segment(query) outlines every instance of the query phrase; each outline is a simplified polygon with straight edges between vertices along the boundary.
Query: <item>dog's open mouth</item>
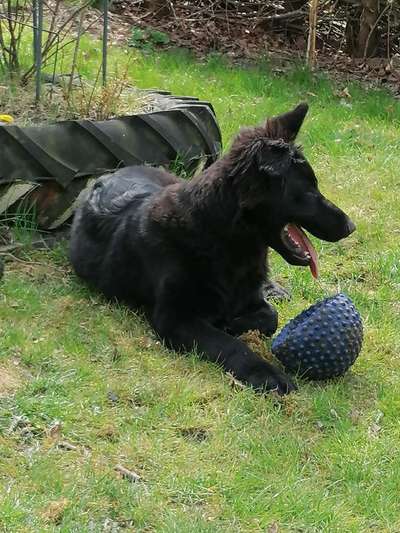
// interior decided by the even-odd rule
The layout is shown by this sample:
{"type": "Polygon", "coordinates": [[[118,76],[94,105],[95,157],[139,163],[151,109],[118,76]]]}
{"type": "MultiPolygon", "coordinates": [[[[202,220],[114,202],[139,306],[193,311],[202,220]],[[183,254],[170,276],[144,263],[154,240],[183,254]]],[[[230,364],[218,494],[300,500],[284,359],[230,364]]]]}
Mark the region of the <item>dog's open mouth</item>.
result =
{"type": "Polygon", "coordinates": [[[284,245],[293,256],[304,265],[309,265],[312,274],[314,278],[318,278],[318,256],[311,242],[301,227],[291,223],[284,227],[281,233],[281,238],[284,245]]]}

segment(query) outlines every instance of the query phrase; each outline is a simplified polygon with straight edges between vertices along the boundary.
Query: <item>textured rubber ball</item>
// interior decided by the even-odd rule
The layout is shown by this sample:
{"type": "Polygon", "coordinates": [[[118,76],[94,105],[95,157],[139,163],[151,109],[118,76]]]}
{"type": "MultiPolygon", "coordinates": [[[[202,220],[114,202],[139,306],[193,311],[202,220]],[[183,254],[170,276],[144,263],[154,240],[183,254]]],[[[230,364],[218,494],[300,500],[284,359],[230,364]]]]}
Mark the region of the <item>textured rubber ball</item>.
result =
{"type": "Polygon", "coordinates": [[[276,358],[280,360],[288,371],[297,373],[303,377],[320,380],[327,379],[343,375],[354,363],[360,352],[363,339],[363,329],[361,317],[350,298],[342,292],[318,302],[305,310],[292,320],[288,322],[272,342],[272,351],[276,358]]]}

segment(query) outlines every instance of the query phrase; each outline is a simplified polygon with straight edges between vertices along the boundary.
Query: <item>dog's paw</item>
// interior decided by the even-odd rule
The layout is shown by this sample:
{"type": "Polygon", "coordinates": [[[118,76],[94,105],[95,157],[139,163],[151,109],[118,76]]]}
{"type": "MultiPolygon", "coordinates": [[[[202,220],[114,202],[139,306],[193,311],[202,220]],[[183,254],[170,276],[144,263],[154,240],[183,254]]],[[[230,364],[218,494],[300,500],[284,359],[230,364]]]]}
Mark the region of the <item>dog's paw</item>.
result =
{"type": "Polygon", "coordinates": [[[297,390],[296,384],[285,374],[278,369],[269,365],[268,367],[263,369],[248,376],[247,381],[251,386],[259,392],[275,392],[280,395],[288,394],[297,390]]]}
{"type": "Polygon", "coordinates": [[[280,301],[289,300],[291,299],[291,295],[289,291],[276,282],[272,281],[268,281],[264,284],[263,289],[263,296],[266,301],[272,300],[276,300],[280,301]]]}

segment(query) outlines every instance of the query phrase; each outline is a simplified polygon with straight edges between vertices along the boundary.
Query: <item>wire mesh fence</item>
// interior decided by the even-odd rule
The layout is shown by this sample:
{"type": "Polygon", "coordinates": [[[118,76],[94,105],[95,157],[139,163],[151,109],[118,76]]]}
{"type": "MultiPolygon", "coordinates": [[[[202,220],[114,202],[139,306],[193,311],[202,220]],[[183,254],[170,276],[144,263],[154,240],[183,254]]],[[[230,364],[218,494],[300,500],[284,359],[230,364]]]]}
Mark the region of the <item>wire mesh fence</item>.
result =
{"type": "Polygon", "coordinates": [[[107,58],[108,14],[109,0],[101,0],[101,11],[96,18],[91,20],[89,24],[84,24],[83,16],[87,8],[92,5],[92,0],[86,1],[69,10],[62,9],[63,4],[62,0],[0,0],[0,73],[19,79],[24,86],[31,78],[35,78],[36,101],[40,101],[43,68],[51,66],[55,77],[59,58],[63,50],[74,45],[75,48],[70,68],[72,81],[76,64],[76,53],[78,49],[81,36],[89,31],[92,26],[98,23],[103,23],[103,41],[101,66],[103,85],[107,83],[107,58]],[[31,53],[22,45],[28,31],[31,35],[32,48],[31,53]]]}

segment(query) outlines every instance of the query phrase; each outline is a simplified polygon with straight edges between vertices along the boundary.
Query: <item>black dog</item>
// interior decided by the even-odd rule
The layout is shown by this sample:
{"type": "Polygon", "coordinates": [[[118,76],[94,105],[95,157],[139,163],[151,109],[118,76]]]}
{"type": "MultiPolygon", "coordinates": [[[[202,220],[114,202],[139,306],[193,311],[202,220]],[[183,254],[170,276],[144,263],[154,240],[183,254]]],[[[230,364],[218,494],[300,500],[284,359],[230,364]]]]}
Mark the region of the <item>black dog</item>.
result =
{"type": "Polygon", "coordinates": [[[228,153],[191,181],[185,181],[163,170],[142,166],[128,167],[99,179],[75,217],[71,240],[71,260],[78,275],[98,288],[109,298],[116,298],[133,307],[144,309],[155,331],[172,349],[189,351],[195,349],[207,359],[219,363],[240,380],[259,390],[276,389],[281,395],[296,388],[286,375],[251,351],[245,343],[234,337],[250,329],[256,329],[269,336],[277,329],[277,313],[262,297],[262,285],[266,278],[266,250],[268,246],[276,250],[292,265],[309,265],[316,276],[316,256],[311,244],[301,229],[303,227],[317,237],[329,241],[336,241],[349,235],[356,227],[345,214],[320,194],[314,172],[300,150],[293,143],[307,112],[307,105],[302,104],[290,112],[270,119],[262,126],[241,131],[228,153]]]}

